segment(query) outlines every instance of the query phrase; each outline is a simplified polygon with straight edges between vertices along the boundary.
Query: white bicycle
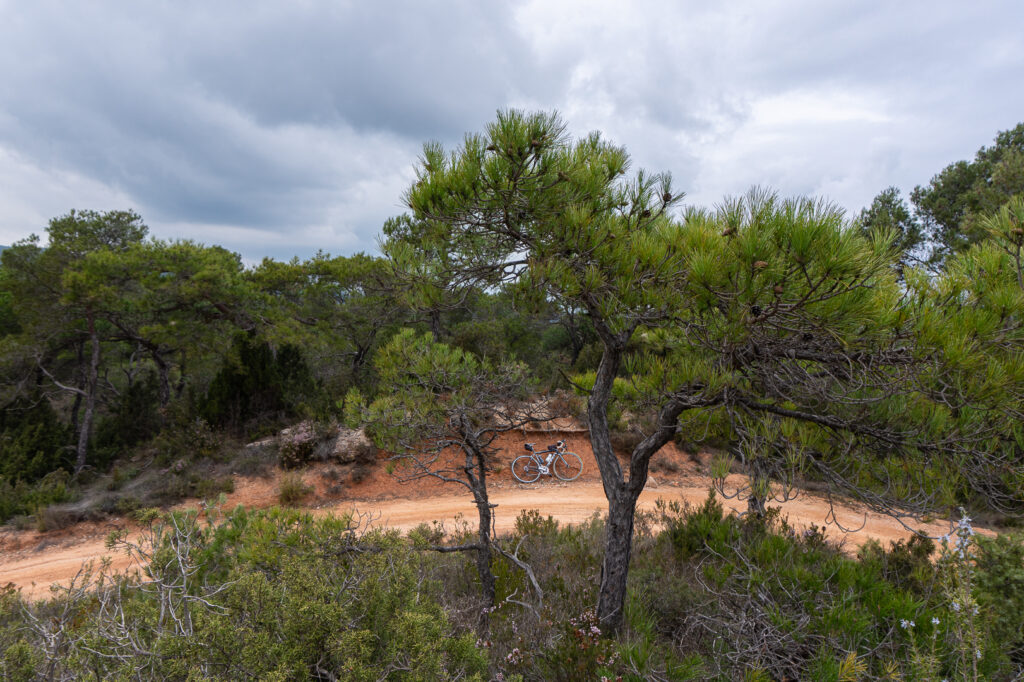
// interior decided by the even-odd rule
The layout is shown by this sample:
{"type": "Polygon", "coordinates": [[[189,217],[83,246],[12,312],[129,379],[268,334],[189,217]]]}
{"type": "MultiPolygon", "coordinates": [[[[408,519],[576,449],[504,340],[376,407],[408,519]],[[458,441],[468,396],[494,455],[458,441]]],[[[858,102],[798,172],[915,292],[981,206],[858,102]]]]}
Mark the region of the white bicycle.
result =
{"type": "Polygon", "coordinates": [[[512,473],[517,480],[523,483],[533,483],[542,475],[553,475],[564,481],[572,481],[579,477],[582,471],[582,459],[575,453],[566,451],[566,444],[564,440],[560,440],[555,444],[547,446],[546,450],[538,452],[534,450],[534,443],[525,443],[524,448],[531,453],[519,456],[512,461],[512,473]]]}

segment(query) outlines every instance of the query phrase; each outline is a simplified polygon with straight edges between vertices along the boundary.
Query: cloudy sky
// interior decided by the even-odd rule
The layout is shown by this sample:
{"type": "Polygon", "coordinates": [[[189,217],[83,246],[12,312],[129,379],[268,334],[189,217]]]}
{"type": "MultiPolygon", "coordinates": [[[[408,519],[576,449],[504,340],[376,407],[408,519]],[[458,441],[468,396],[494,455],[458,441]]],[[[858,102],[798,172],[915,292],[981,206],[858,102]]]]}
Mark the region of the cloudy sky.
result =
{"type": "Polygon", "coordinates": [[[707,205],[760,183],[785,193],[824,195],[855,213],[889,184],[908,191],[1024,119],[1024,4],[1017,2],[849,2],[756,0],[728,3],[654,1],[367,1],[69,2],[0,0],[0,245],[44,230],[48,219],[74,208],[132,208],[142,214],[155,236],[223,244],[249,260],[374,250],[382,221],[402,211],[400,200],[423,142],[432,138],[451,145],[491,120],[499,107],[559,109],[576,135],[596,129],[631,151],[636,167],[671,172],[691,203],[707,205]]]}

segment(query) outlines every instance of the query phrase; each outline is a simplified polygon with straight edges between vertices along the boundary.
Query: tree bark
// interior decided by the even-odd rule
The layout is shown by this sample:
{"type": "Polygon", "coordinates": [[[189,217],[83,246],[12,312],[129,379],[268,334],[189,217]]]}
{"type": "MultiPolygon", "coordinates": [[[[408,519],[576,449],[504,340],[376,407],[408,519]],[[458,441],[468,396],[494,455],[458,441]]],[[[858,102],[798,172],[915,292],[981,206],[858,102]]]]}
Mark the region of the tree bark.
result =
{"type": "Polygon", "coordinates": [[[606,343],[588,402],[588,416],[591,444],[601,474],[605,495],[609,502],[609,511],[605,537],[605,556],[602,566],[598,603],[598,618],[604,631],[611,633],[618,630],[622,622],[632,538],[635,499],[630,502],[620,466],[611,443],[607,416],[612,387],[621,361],[622,351],[606,343]]]}
{"type": "Polygon", "coordinates": [[[477,569],[481,584],[482,607],[478,619],[478,633],[482,636],[489,634],[489,614],[495,603],[496,587],[496,580],[491,568],[492,554],[490,531],[492,514],[490,505],[484,494],[483,499],[477,498],[477,503],[479,518],[479,526],[478,537],[480,546],[477,552],[477,569]]]}
{"type": "Polygon", "coordinates": [[[467,469],[467,477],[470,482],[478,512],[479,520],[478,532],[477,569],[481,584],[482,605],[478,618],[478,634],[483,637],[489,634],[489,614],[495,603],[496,587],[496,580],[491,568],[492,558],[491,536],[492,520],[492,506],[489,501],[486,485],[486,468],[483,453],[476,451],[473,456],[478,474],[474,476],[471,469],[467,469]]]}
{"type": "Polygon", "coordinates": [[[161,407],[165,407],[169,404],[171,395],[170,378],[170,365],[159,350],[151,349],[151,356],[158,369],[159,385],[159,402],[161,407]]]}
{"type": "Polygon", "coordinates": [[[91,345],[90,361],[85,383],[84,410],[78,436],[76,455],[75,473],[81,473],[87,462],[88,447],[95,411],[99,364],[100,364],[100,341],[96,328],[94,315],[90,312],[87,316],[89,336],[91,345]]]}
{"type": "Polygon", "coordinates": [[[429,321],[430,329],[435,341],[440,342],[442,337],[441,312],[435,309],[429,312],[429,321]]]}
{"type": "Polygon", "coordinates": [[[184,350],[180,351],[179,372],[179,377],[175,387],[175,394],[176,398],[180,398],[182,396],[186,383],[186,354],[184,350]]]}
{"type": "Polygon", "coordinates": [[[602,564],[601,579],[598,601],[598,616],[602,631],[606,634],[616,633],[622,626],[627,587],[627,582],[634,528],[634,515],[637,498],[622,489],[619,494],[609,500],[609,512],[606,527],[604,560],[602,564]]]}
{"type": "Polygon", "coordinates": [[[690,404],[675,396],[668,398],[659,412],[655,430],[635,447],[630,457],[629,480],[625,479],[610,440],[610,429],[607,418],[613,383],[620,366],[628,336],[618,339],[604,339],[605,347],[588,403],[588,415],[591,443],[600,471],[609,509],[605,540],[605,550],[598,601],[598,618],[606,635],[618,632],[622,624],[633,533],[636,503],[647,481],[650,458],[675,435],[680,415],[690,404]]]}
{"type": "MultiPolygon", "coordinates": [[[[77,435],[79,432],[79,419],[82,401],[82,393],[76,393],[71,412],[71,432],[77,435]]],[[[84,367],[84,346],[83,342],[77,342],[76,347],[77,363],[76,367],[78,373],[77,382],[81,384],[86,374],[84,367]]],[[[43,374],[42,369],[38,373],[43,374]]]]}

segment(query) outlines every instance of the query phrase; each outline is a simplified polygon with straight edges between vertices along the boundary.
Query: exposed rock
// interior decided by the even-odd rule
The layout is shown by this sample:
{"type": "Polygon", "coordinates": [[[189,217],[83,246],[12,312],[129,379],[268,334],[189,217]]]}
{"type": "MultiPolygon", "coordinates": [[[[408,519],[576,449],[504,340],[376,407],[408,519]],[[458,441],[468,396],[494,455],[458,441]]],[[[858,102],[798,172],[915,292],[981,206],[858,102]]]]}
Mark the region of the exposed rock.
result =
{"type": "Polygon", "coordinates": [[[378,449],[366,435],[363,429],[354,430],[346,429],[340,429],[333,446],[331,458],[341,464],[360,463],[372,462],[377,457],[378,449]]]}
{"type": "Polygon", "coordinates": [[[278,438],[278,448],[279,464],[285,469],[292,469],[304,465],[313,458],[319,440],[314,424],[308,421],[304,421],[294,426],[281,431],[278,438]]]}

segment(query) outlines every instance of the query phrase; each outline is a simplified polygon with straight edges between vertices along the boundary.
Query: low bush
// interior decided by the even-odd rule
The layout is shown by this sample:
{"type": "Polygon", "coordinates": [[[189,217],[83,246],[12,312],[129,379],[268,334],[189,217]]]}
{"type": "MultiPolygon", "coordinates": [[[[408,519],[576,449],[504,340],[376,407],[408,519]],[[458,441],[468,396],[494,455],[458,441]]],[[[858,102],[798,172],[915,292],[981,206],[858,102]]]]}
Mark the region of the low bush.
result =
{"type": "Polygon", "coordinates": [[[213,431],[208,423],[200,418],[190,418],[183,414],[177,416],[174,422],[158,434],[154,439],[151,446],[155,453],[155,461],[162,466],[173,466],[178,462],[196,461],[205,458],[215,458],[222,448],[222,437],[213,431]]]}
{"type": "Polygon", "coordinates": [[[77,514],[67,509],[57,506],[46,506],[38,509],[34,516],[36,524],[36,529],[40,532],[50,532],[66,528],[80,521],[81,517],[77,514]]]}
{"type": "Polygon", "coordinates": [[[314,519],[297,511],[233,512],[218,523],[201,523],[194,514],[140,515],[151,524],[141,548],[116,535],[112,544],[138,552],[156,549],[145,587],[126,579],[94,576],[58,594],[53,604],[20,605],[11,592],[0,592],[0,674],[29,680],[47,670],[55,680],[78,676],[162,678],[386,679],[623,680],[981,680],[1011,680],[1020,678],[1024,608],[1024,538],[975,539],[968,520],[931,555],[925,540],[866,545],[856,559],[846,555],[818,529],[796,530],[776,513],[765,519],[728,515],[713,496],[697,508],[667,505],[639,519],[623,630],[610,639],[592,613],[600,578],[604,525],[599,517],[569,528],[534,511],[520,515],[511,534],[498,539],[493,564],[497,592],[488,635],[478,640],[479,586],[471,554],[430,549],[471,540],[467,527],[420,526],[405,537],[379,532],[360,535],[358,519],[314,519]],[[158,615],[162,607],[192,619],[189,633],[158,615]]]}
{"type": "Polygon", "coordinates": [[[202,499],[213,499],[217,497],[222,493],[232,493],[235,489],[235,482],[233,476],[223,476],[221,477],[208,477],[201,478],[195,486],[195,497],[202,499]]]}
{"type": "Polygon", "coordinates": [[[0,674],[6,679],[333,679],[482,680],[487,660],[472,636],[453,632],[428,583],[418,578],[415,558],[395,534],[377,533],[358,539],[347,519],[317,521],[295,512],[246,513],[238,509],[219,524],[202,524],[194,514],[148,515],[149,525],[138,543],[119,533],[109,539],[112,548],[151,556],[146,583],[86,571],[68,588],[59,591],[48,604],[22,604],[11,590],[0,591],[0,674]]]}
{"type": "Polygon", "coordinates": [[[297,473],[287,473],[282,476],[279,486],[278,495],[279,502],[284,505],[289,506],[295,505],[304,499],[312,492],[313,488],[305,483],[301,475],[297,473]]]}
{"type": "Polygon", "coordinates": [[[62,468],[44,475],[40,480],[30,483],[20,480],[13,484],[0,475],[0,523],[16,516],[23,516],[36,513],[38,509],[44,509],[52,505],[67,502],[73,499],[74,493],[70,475],[62,468]]]}

